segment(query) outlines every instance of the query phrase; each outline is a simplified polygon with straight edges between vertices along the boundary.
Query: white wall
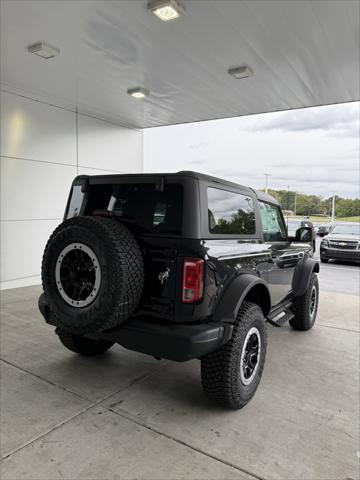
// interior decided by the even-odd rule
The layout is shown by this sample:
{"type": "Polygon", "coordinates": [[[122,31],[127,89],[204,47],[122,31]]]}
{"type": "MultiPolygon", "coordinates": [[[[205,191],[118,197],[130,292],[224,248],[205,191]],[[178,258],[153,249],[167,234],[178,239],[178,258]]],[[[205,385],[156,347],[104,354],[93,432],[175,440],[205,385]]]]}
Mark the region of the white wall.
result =
{"type": "Polygon", "coordinates": [[[1,193],[0,206],[1,248],[0,289],[36,284],[40,283],[41,258],[47,239],[56,226],[61,222],[72,179],[78,174],[95,174],[137,172],[143,171],[143,140],[141,131],[133,130],[96,118],[78,114],[71,110],[51,105],[12,93],[1,91],[0,105],[1,121],[0,153],[1,193]]]}

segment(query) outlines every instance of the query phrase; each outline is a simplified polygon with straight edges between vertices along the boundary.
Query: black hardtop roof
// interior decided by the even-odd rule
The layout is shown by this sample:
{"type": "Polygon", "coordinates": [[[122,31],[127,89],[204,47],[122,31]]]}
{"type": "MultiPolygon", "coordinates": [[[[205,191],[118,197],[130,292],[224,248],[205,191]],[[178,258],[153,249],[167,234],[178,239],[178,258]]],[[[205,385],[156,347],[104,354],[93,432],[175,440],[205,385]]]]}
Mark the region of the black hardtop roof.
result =
{"type": "Polygon", "coordinates": [[[190,176],[209,182],[217,183],[226,186],[234,188],[239,188],[247,190],[254,192],[258,199],[272,203],[278,204],[278,201],[273,197],[261,191],[233,182],[217,177],[193,171],[180,171],[176,174],[186,175],[190,176]]]}
{"type": "Polygon", "coordinates": [[[164,177],[169,177],[173,178],[186,176],[187,177],[197,178],[198,180],[216,184],[232,188],[240,188],[243,190],[247,190],[254,193],[259,200],[275,204],[279,204],[275,198],[261,191],[245,186],[217,177],[194,171],[184,171],[163,173],[162,172],[142,173],[113,174],[107,175],[99,175],[93,176],[83,175],[77,176],[73,183],[84,178],[101,178],[102,180],[107,179],[116,179],[127,177],[139,178],[140,177],[145,177],[149,178],[153,177],[157,178],[164,177]]]}

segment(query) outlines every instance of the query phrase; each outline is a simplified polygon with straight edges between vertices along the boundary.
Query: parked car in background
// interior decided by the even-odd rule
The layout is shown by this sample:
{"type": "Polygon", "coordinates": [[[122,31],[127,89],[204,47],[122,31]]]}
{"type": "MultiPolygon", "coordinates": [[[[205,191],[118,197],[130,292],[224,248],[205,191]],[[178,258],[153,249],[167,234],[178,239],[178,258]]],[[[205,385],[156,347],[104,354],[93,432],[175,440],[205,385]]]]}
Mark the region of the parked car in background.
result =
{"type": "Polygon", "coordinates": [[[313,223],[313,227],[314,229],[315,235],[317,235],[320,227],[321,225],[321,223],[317,222],[315,223],[313,223]]]}
{"type": "Polygon", "coordinates": [[[345,222],[343,223],[336,223],[332,225],[329,233],[322,238],[320,249],[320,256],[321,262],[327,262],[331,259],[352,261],[356,262],[360,262],[360,223],[355,223],[345,222]]]}
{"type": "Polygon", "coordinates": [[[297,229],[301,228],[302,227],[313,227],[313,223],[308,220],[294,219],[288,219],[287,222],[288,233],[289,237],[294,237],[297,229]]]}
{"type": "Polygon", "coordinates": [[[319,226],[317,233],[320,237],[323,237],[329,233],[333,225],[333,223],[326,223],[328,224],[323,224],[319,226]]]}

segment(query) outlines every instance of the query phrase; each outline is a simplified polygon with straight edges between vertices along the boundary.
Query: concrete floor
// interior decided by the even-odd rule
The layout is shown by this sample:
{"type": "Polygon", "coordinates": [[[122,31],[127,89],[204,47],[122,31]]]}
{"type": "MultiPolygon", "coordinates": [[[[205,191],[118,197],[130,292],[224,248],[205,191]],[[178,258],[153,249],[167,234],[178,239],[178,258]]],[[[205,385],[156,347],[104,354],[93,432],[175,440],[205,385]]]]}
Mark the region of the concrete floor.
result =
{"type": "MultiPolygon", "coordinates": [[[[198,361],[181,364],[157,360],[116,347],[100,358],[84,358],[70,352],[60,345],[52,327],[45,325],[37,309],[37,299],[41,287],[29,287],[1,292],[2,321],[1,336],[1,445],[2,451],[1,480],[106,479],[235,479],[338,480],[359,479],[359,297],[348,293],[322,291],[317,324],[310,332],[295,332],[290,327],[276,328],[269,326],[269,346],[263,379],[253,400],[241,411],[229,411],[216,407],[205,398],[201,390],[198,361]]],[[[326,266],[321,275],[327,283],[333,274],[332,285],[338,283],[336,269],[348,266],[326,266]]],[[[358,280],[359,268],[350,265],[347,277],[352,276],[350,292],[358,280]]]]}

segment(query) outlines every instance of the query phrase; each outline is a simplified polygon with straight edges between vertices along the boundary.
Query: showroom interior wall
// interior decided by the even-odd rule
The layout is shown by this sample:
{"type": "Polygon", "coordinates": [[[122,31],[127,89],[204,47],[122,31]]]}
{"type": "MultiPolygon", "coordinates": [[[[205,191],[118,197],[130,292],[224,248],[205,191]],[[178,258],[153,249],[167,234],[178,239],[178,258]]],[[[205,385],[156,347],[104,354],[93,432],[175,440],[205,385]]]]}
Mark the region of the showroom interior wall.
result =
{"type": "Polygon", "coordinates": [[[92,116],[80,114],[73,110],[57,106],[7,91],[1,91],[1,145],[0,149],[1,165],[1,265],[0,288],[4,289],[40,283],[41,258],[47,239],[56,226],[61,222],[71,183],[77,174],[96,174],[138,172],[143,171],[143,136],[142,131],[130,129],[92,116]]]}

